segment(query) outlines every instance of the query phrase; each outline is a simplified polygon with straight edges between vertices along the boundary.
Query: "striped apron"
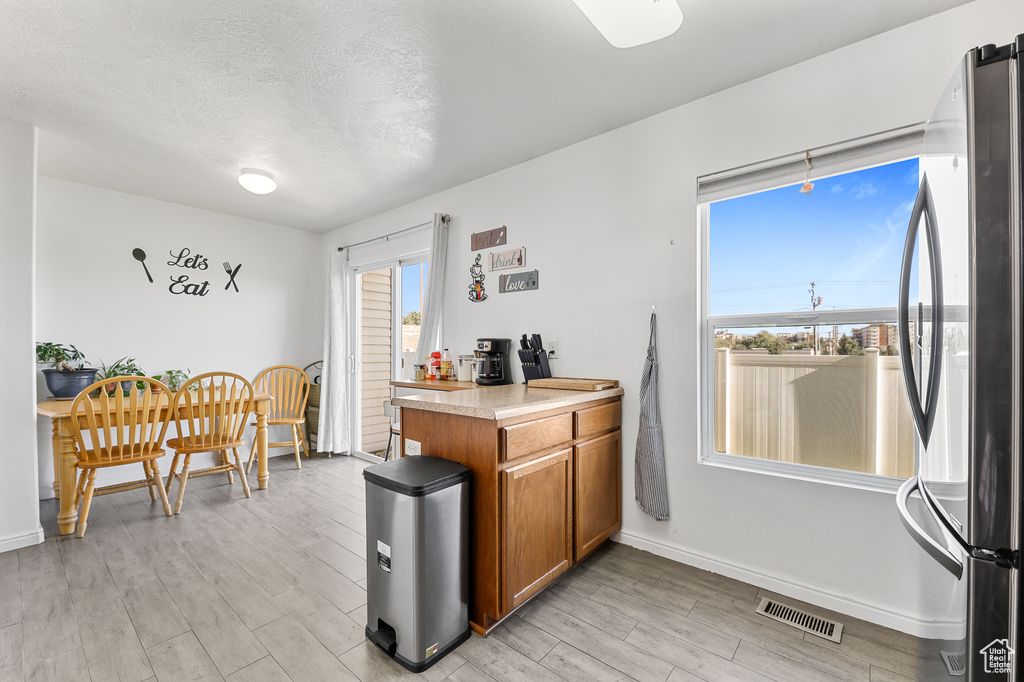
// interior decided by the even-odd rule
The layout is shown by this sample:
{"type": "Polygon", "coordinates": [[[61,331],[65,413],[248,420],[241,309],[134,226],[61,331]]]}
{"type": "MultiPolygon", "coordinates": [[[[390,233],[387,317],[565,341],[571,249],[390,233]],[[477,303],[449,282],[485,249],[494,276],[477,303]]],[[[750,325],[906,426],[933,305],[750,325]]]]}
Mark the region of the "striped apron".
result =
{"type": "Polygon", "coordinates": [[[646,361],[640,389],[640,415],[635,457],[635,498],[639,509],[659,520],[669,519],[668,498],[663,439],[658,398],[658,367],[656,343],[656,314],[652,312],[650,337],[646,361]]]}

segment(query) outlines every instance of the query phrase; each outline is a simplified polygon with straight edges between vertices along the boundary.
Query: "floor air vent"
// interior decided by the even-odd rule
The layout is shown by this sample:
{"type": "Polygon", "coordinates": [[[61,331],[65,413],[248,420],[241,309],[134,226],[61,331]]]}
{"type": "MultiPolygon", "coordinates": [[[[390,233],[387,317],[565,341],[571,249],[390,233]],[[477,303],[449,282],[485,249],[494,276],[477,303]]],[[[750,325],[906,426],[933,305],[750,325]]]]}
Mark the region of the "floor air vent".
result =
{"type": "Polygon", "coordinates": [[[801,610],[791,607],[768,598],[764,596],[755,612],[836,643],[840,642],[843,628],[842,624],[812,615],[801,610]]]}
{"type": "Polygon", "coordinates": [[[966,671],[966,658],[963,652],[958,653],[950,652],[941,652],[941,656],[946,666],[950,676],[964,676],[966,671]]]}

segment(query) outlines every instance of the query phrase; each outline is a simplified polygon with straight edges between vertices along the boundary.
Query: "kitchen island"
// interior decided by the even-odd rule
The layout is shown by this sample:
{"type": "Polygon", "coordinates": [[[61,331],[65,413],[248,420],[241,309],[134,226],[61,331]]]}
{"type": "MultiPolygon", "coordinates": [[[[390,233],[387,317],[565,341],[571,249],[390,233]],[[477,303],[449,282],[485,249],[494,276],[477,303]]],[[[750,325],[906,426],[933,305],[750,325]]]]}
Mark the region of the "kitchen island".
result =
{"type": "Polygon", "coordinates": [[[621,387],[592,392],[534,388],[516,384],[393,399],[395,405],[402,408],[399,453],[444,457],[467,466],[472,472],[470,535],[471,576],[469,614],[472,629],[486,635],[507,616],[554,581],[621,528],[621,387]]]}

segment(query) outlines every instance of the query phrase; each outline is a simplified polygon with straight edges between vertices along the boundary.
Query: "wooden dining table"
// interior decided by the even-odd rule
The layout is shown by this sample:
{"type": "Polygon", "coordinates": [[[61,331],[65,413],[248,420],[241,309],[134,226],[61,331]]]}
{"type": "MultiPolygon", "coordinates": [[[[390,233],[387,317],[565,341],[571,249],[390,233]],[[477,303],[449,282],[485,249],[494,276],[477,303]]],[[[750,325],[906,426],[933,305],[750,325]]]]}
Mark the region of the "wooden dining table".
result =
{"type": "MultiPolygon", "coordinates": [[[[55,495],[60,501],[58,520],[61,535],[74,534],[78,516],[77,501],[74,494],[76,487],[77,451],[71,417],[72,400],[59,400],[51,398],[37,403],[37,414],[51,418],[53,426],[52,440],[55,478],[53,485],[55,495]],[[61,494],[69,490],[73,494],[61,494]]],[[[264,391],[256,390],[254,394],[254,411],[256,419],[256,430],[255,437],[257,448],[259,489],[269,488],[269,473],[267,464],[268,440],[267,422],[272,396],[264,391]]],[[[169,399],[162,395],[163,409],[168,409],[169,399]]]]}

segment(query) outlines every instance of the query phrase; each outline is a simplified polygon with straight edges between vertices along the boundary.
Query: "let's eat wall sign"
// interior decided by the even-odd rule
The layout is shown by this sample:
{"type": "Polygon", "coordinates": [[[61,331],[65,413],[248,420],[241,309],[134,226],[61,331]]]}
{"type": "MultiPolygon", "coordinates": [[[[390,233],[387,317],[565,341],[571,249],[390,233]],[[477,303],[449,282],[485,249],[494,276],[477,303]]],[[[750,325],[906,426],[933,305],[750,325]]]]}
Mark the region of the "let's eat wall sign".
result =
{"type": "MultiPolygon", "coordinates": [[[[219,271],[215,266],[211,269],[209,258],[198,251],[194,252],[188,247],[169,250],[169,259],[154,266],[158,273],[165,266],[170,269],[168,291],[172,294],[205,297],[220,284],[212,282],[214,273],[219,271]]],[[[231,290],[240,293],[236,278],[242,266],[237,263],[233,266],[226,261],[221,264],[225,274],[215,279],[225,278],[224,292],[231,290]]],[[[135,248],[132,252],[133,259],[139,261],[150,284],[156,283],[146,262],[147,254],[142,248],[135,248]]]]}

